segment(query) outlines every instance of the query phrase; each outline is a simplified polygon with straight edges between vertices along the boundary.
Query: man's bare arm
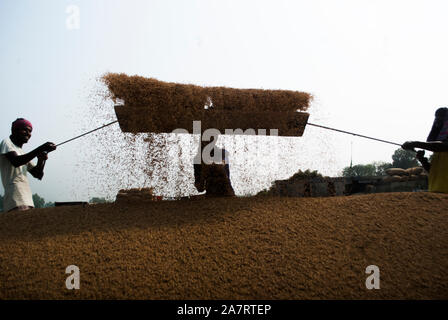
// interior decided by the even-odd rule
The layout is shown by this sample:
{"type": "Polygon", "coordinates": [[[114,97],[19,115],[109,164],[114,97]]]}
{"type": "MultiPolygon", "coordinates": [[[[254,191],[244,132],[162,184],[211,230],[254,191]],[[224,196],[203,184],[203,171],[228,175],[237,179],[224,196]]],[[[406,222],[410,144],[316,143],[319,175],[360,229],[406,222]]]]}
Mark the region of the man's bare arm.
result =
{"type": "Polygon", "coordinates": [[[26,164],[36,157],[38,153],[36,149],[26,154],[22,155],[19,156],[15,151],[11,151],[11,152],[5,154],[5,156],[10,162],[14,167],[19,167],[26,164]]]}
{"type": "Polygon", "coordinates": [[[426,151],[421,150],[417,152],[416,157],[422,165],[422,166],[428,173],[430,170],[431,166],[427,158],[425,156],[424,158],[425,152],[426,151]]]}
{"type": "Polygon", "coordinates": [[[426,150],[434,152],[448,152],[448,143],[446,142],[437,141],[431,142],[407,141],[409,142],[405,142],[402,146],[403,149],[408,150],[412,150],[415,148],[426,150]]]}
{"type": "Polygon", "coordinates": [[[43,152],[50,152],[56,149],[55,145],[52,143],[48,142],[44,144],[35,149],[28,153],[20,156],[14,151],[5,154],[6,157],[11,163],[14,167],[19,167],[26,164],[43,152]]]}

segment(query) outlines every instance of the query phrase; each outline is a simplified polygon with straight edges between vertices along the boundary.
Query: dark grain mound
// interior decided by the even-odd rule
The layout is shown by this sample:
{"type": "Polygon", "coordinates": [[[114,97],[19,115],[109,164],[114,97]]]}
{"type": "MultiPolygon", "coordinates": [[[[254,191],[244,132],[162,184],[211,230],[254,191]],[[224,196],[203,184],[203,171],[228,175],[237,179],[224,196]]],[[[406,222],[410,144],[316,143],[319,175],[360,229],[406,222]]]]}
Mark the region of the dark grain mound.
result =
{"type": "Polygon", "coordinates": [[[263,197],[241,198],[208,198],[192,201],[131,202],[124,204],[102,204],[87,206],[38,209],[27,212],[4,213],[0,215],[0,299],[285,299],[448,299],[448,281],[446,274],[448,267],[448,195],[427,193],[391,193],[344,197],[322,198],[275,198],[263,197]],[[81,287],[78,291],[65,289],[66,267],[73,264],[80,268],[81,287]],[[380,290],[367,290],[365,286],[367,275],[365,271],[370,264],[380,268],[380,290]]]}

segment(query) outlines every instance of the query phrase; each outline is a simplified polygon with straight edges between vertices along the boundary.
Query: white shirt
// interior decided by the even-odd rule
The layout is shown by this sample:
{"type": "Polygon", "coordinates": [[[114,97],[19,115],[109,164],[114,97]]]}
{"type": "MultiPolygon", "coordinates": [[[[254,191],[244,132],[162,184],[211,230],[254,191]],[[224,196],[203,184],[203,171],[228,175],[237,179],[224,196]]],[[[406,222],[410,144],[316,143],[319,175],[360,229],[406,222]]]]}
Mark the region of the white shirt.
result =
{"type": "Polygon", "coordinates": [[[31,162],[16,168],[11,163],[6,157],[5,154],[13,151],[17,153],[17,155],[23,155],[24,151],[13,143],[10,138],[5,138],[0,144],[0,168],[2,183],[5,191],[3,209],[6,212],[18,206],[30,206],[34,207],[34,203],[32,197],[32,195],[27,176],[27,171],[31,170],[35,165],[31,162]]]}

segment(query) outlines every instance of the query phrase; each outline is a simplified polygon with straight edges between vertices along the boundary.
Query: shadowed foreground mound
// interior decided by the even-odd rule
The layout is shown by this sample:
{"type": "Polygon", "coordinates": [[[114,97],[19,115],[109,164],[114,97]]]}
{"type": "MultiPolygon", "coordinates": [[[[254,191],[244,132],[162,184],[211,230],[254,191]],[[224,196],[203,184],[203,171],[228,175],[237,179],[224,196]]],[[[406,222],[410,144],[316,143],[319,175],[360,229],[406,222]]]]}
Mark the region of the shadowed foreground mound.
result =
{"type": "Polygon", "coordinates": [[[448,299],[448,229],[448,195],[421,193],[391,193],[329,198],[271,198],[265,197],[212,199],[142,203],[129,206],[115,204],[39,209],[30,212],[0,214],[0,298],[77,299],[308,299],[338,298],[359,299],[448,299]],[[76,290],[65,289],[66,267],[73,264],[80,268],[81,289],[76,290]],[[374,264],[380,268],[380,290],[367,290],[365,268],[374,264]]]}

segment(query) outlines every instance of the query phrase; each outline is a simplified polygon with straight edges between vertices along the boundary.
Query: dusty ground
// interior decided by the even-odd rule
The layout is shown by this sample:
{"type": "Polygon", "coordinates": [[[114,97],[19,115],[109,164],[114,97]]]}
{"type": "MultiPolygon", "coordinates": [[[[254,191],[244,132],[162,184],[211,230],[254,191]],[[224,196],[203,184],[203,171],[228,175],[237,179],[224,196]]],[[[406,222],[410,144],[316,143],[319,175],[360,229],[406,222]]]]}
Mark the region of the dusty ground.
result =
{"type": "Polygon", "coordinates": [[[5,299],[107,299],[358,299],[448,299],[448,195],[421,193],[390,193],[331,198],[232,198],[189,201],[169,201],[130,205],[110,204],[59,208],[37,209],[32,212],[0,214],[0,298],[5,299]],[[80,268],[81,290],[67,290],[65,268],[73,264],[80,268]],[[377,265],[380,269],[380,290],[367,290],[365,285],[367,265],[377,265]]]}

